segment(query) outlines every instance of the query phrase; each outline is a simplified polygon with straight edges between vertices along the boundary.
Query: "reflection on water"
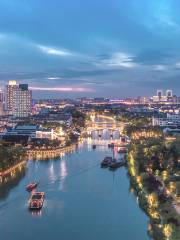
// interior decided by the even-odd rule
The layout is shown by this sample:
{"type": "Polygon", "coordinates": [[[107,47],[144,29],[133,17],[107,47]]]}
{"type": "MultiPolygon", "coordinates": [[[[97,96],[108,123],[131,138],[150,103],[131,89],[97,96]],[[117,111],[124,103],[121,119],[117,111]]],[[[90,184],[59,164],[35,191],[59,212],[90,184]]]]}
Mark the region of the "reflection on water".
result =
{"type": "Polygon", "coordinates": [[[56,180],[56,176],[54,167],[54,163],[52,159],[49,169],[49,178],[51,182],[54,182],[56,180]]]}
{"type": "Polygon", "coordinates": [[[64,190],[64,184],[65,180],[68,175],[67,167],[66,164],[66,160],[64,159],[62,159],[60,163],[60,175],[61,179],[59,187],[59,190],[62,191],[64,190]]]}
{"type": "Polygon", "coordinates": [[[3,200],[7,198],[9,194],[9,193],[11,190],[12,189],[18,185],[21,180],[25,177],[26,171],[26,166],[24,166],[26,165],[22,166],[18,168],[11,173],[7,175],[1,179],[0,188],[0,200],[3,200]]]}
{"type": "MultiPolygon", "coordinates": [[[[94,131],[92,133],[92,138],[95,139],[101,139],[99,140],[103,139],[106,140],[115,139],[119,139],[120,137],[120,132],[115,130],[116,131],[111,131],[107,129],[106,129],[102,130],[94,131]]],[[[104,126],[104,128],[108,127],[106,126],[104,126]]]]}
{"type": "Polygon", "coordinates": [[[29,210],[29,211],[33,218],[34,217],[42,217],[42,210],[35,210],[33,211],[29,210]]]}
{"type": "MultiPolygon", "coordinates": [[[[101,169],[100,164],[101,160],[107,155],[113,155],[112,149],[108,148],[108,144],[113,140],[111,139],[106,140],[105,131],[101,138],[94,136],[79,143],[78,149],[72,153],[66,154],[57,160],[37,161],[29,161],[25,178],[17,183],[18,187],[8,195],[5,196],[9,199],[0,204],[0,230],[2,239],[11,240],[30,240],[34,239],[45,240],[53,239],[70,240],[74,239],[83,240],[96,240],[100,239],[107,240],[147,240],[146,226],[147,218],[139,209],[132,194],[129,193],[129,180],[127,177],[127,173],[125,168],[118,169],[116,172],[112,172],[107,169],[101,169]],[[26,192],[24,188],[29,181],[38,179],[39,183],[37,190],[45,192],[45,200],[44,205],[41,211],[29,213],[27,202],[30,194],[26,192]],[[96,150],[92,149],[92,144],[97,144],[96,150]],[[6,203],[5,211],[1,207],[6,203]],[[27,230],[22,232],[22,225],[27,230]],[[7,226],[12,226],[10,232],[7,226]]],[[[119,136],[115,135],[113,141],[119,141],[119,136]]],[[[2,191],[6,191],[6,185],[2,191]]]]}
{"type": "MultiPolygon", "coordinates": [[[[59,160],[58,158],[56,159],[46,159],[45,161],[31,160],[34,162],[33,167],[34,174],[32,178],[28,171],[27,176],[28,180],[29,179],[27,183],[31,181],[38,181],[39,179],[39,169],[42,164],[48,165],[48,171],[49,179],[51,183],[55,182],[59,179],[60,179],[59,184],[59,190],[62,191],[64,190],[64,184],[65,180],[68,175],[68,172],[66,159],[67,153],[62,152],[60,155],[61,160],[60,162],[59,173],[55,170],[54,162],[59,160]]],[[[79,153],[83,151],[84,147],[84,144],[87,144],[87,149],[89,152],[92,151],[92,145],[95,144],[97,145],[99,151],[106,153],[107,151],[107,144],[111,142],[113,140],[114,142],[118,142],[120,136],[118,131],[114,131],[112,135],[111,135],[109,130],[106,129],[102,131],[102,135],[103,136],[99,137],[98,131],[93,132],[92,137],[89,137],[85,139],[81,142],[79,142],[78,149],[73,149],[74,152],[78,150],[79,153]]],[[[2,200],[7,198],[10,191],[19,184],[20,180],[25,177],[26,171],[26,167],[24,166],[15,170],[5,177],[0,179],[0,201],[2,198],[2,200]]],[[[29,166],[30,162],[27,162],[27,167],[29,166]]],[[[96,118],[97,121],[100,118],[96,118]]],[[[104,125],[107,126],[107,124],[104,125]]]]}
{"type": "Polygon", "coordinates": [[[115,240],[124,239],[126,240],[139,239],[147,240],[146,227],[146,219],[137,206],[135,201],[129,193],[129,180],[127,179],[125,169],[120,169],[116,172],[111,172],[107,169],[101,169],[99,165],[103,157],[107,154],[112,154],[112,150],[105,146],[99,146],[96,150],[92,150],[91,140],[81,145],[77,152],[68,155],[56,161],[30,161],[26,177],[14,192],[9,195],[5,210],[2,218],[2,211],[0,206],[0,229],[2,239],[28,240],[37,238],[40,240],[58,239],[67,240],[75,239],[82,240],[96,240],[100,239],[107,240],[111,239],[115,240]],[[40,178],[40,183],[37,189],[45,192],[45,201],[42,211],[34,211],[30,213],[27,208],[27,203],[29,196],[24,187],[28,181],[34,178],[40,178]],[[6,225],[10,223],[12,231],[5,230],[6,225]],[[22,225],[26,228],[26,232],[22,231],[22,225]],[[43,228],[43,232],[38,230],[43,228]],[[127,230],[131,227],[132,231],[127,230]],[[136,217],[137,221],[133,221],[136,217]]]}

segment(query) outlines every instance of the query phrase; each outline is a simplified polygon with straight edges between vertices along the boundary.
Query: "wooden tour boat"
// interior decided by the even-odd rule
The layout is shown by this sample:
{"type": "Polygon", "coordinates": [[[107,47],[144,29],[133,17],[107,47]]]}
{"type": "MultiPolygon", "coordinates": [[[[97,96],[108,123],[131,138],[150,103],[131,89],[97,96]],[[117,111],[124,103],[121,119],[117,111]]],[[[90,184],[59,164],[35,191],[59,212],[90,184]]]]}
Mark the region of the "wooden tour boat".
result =
{"type": "Polygon", "coordinates": [[[31,195],[30,199],[29,200],[29,209],[32,210],[40,210],[43,206],[45,193],[43,192],[33,192],[31,195]]]}

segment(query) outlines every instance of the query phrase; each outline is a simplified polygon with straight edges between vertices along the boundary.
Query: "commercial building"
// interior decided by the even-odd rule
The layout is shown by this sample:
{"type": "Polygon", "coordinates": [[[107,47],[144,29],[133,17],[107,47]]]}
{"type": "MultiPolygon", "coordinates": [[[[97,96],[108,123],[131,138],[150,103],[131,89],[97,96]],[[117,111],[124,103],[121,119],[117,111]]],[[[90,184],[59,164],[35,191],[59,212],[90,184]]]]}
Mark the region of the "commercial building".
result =
{"type": "Polygon", "coordinates": [[[28,89],[28,84],[19,84],[19,86],[13,90],[12,99],[13,97],[12,106],[12,115],[16,117],[27,117],[31,114],[32,102],[32,91],[28,89]]]}
{"type": "Polygon", "coordinates": [[[174,102],[175,99],[174,99],[172,90],[166,90],[166,94],[164,95],[163,96],[163,91],[161,90],[157,90],[157,94],[154,96],[153,96],[152,100],[153,98],[153,102],[157,103],[170,102],[174,102]]]}
{"type": "Polygon", "coordinates": [[[178,114],[167,114],[166,117],[154,117],[152,118],[152,122],[153,126],[171,127],[176,127],[180,126],[180,115],[178,114]]]}
{"type": "Polygon", "coordinates": [[[6,86],[5,102],[5,107],[8,114],[12,114],[13,104],[13,94],[14,90],[18,88],[17,82],[14,80],[10,80],[6,86]]]}
{"type": "Polygon", "coordinates": [[[4,109],[5,111],[5,101],[4,96],[4,92],[0,87],[0,116],[3,116],[5,113],[4,109]]]}
{"type": "Polygon", "coordinates": [[[3,116],[5,112],[4,111],[4,103],[2,102],[0,102],[0,116],[3,116]]]}
{"type": "Polygon", "coordinates": [[[13,128],[8,129],[6,133],[4,135],[6,139],[8,135],[9,136],[28,136],[30,139],[35,138],[43,139],[44,138],[52,140],[55,138],[53,129],[49,129],[41,128],[40,126],[36,125],[30,125],[22,124],[24,125],[18,124],[20,125],[17,125],[13,128]]]}
{"type": "Polygon", "coordinates": [[[6,86],[5,104],[7,113],[16,117],[27,117],[31,114],[32,96],[32,91],[28,89],[28,84],[19,84],[19,86],[15,80],[10,80],[6,86]]]}
{"type": "Polygon", "coordinates": [[[157,96],[159,99],[160,101],[163,95],[163,91],[161,90],[157,90],[157,96]]]}
{"type": "Polygon", "coordinates": [[[32,116],[32,119],[39,122],[39,123],[43,123],[44,121],[51,122],[55,122],[68,126],[66,127],[70,127],[72,124],[72,115],[69,113],[67,113],[63,111],[56,111],[50,110],[46,108],[45,108],[41,110],[39,114],[32,116]]]}
{"type": "Polygon", "coordinates": [[[167,98],[172,97],[173,97],[173,94],[172,90],[167,90],[166,92],[166,96],[167,98]]]}
{"type": "Polygon", "coordinates": [[[5,102],[5,98],[3,89],[0,88],[0,102],[4,103],[5,102]]]}

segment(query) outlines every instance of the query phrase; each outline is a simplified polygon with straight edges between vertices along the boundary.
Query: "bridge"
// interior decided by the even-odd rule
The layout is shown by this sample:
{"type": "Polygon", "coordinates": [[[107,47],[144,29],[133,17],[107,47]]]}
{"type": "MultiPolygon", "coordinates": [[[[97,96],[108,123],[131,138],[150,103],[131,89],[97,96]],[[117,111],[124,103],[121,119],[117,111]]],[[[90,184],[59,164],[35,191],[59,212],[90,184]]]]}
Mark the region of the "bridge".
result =
{"type": "Polygon", "coordinates": [[[115,121],[111,122],[92,122],[88,123],[86,129],[83,133],[84,134],[89,135],[87,136],[91,136],[93,132],[98,132],[99,135],[102,134],[103,129],[104,130],[108,130],[112,136],[113,132],[119,132],[120,136],[124,128],[124,123],[120,123],[115,121]]]}

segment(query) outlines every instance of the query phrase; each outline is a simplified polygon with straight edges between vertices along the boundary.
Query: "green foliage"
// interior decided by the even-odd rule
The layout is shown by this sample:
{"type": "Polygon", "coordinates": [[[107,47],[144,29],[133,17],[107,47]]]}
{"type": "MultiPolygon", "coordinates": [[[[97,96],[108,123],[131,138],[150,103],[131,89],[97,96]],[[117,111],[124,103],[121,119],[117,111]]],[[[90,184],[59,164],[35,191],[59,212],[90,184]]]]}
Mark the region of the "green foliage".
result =
{"type": "Polygon", "coordinates": [[[9,147],[1,145],[0,146],[0,171],[6,170],[7,169],[11,167],[19,162],[24,160],[26,155],[26,154],[25,150],[21,147],[15,147],[13,146],[9,147]]]}
{"type": "Polygon", "coordinates": [[[64,128],[66,126],[64,124],[57,122],[46,122],[48,121],[45,122],[41,125],[45,128],[50,129],[54,129],[55,130],[60,128],[60,127],[64,128]]]}
{"type": "Polygon", "coordinates": [[[78,129],[77,130],[81,128],[85,127],[85,125],[86,115],[83,113],[79,111],[76,111],[76,110],[72,112],[72,116],[73,122],[74,127],[78,129]]]}
{"type": "MultiPolygon", "coordinates": [[[[134,187],[139,198],[139,203],[142,209],[144,209],[147,214],[150,217],[151,225],[150,233],[153,238],[159,240],[165,239],[163,230],[164,225],[162,224],[170,224],[172,228],[172,235],[170,239],[179,239],[180,229],[180,218],[173,206],[172,203],[174,204],[174,200],[173,195],[167,195],[166,189],[171,181],[176,182],[176,193],[179,197],[179,191],[178,190],[180,186],[179,182],[179,175],[180,165],[178,161],[180,158],[180,138],[178,137],[172,142],[167,142],[165,138],[161,129],[151,127],[147,127],[147,132],[150,128],[153,133],[152,135],[147,135],[146,137],[142,137],[131,139],[131,143],[129,149],[128,164],[131,182],[134,187]],[[156,211],[161,217],[161,224],[163,227],[159,227],[160,219],[155,219],[149,214],[151,209],[148,202],[146,200],[146,196],[149,194],[156,194],[157,197],[158,207],[156,211]],[[140,177],[142,186],[140,188],[138,182],[138,177],[140,177]],[[164,178],[164,174],[166,171],[166,178],[164,178]],[[135,173],[133,174],[131,167],[135,173]]],[[[136,123],[132,120],[126,129],[131,135],[135,131],[139,131],[144,130],[139,124],[139,120],[136,123]]]]}

